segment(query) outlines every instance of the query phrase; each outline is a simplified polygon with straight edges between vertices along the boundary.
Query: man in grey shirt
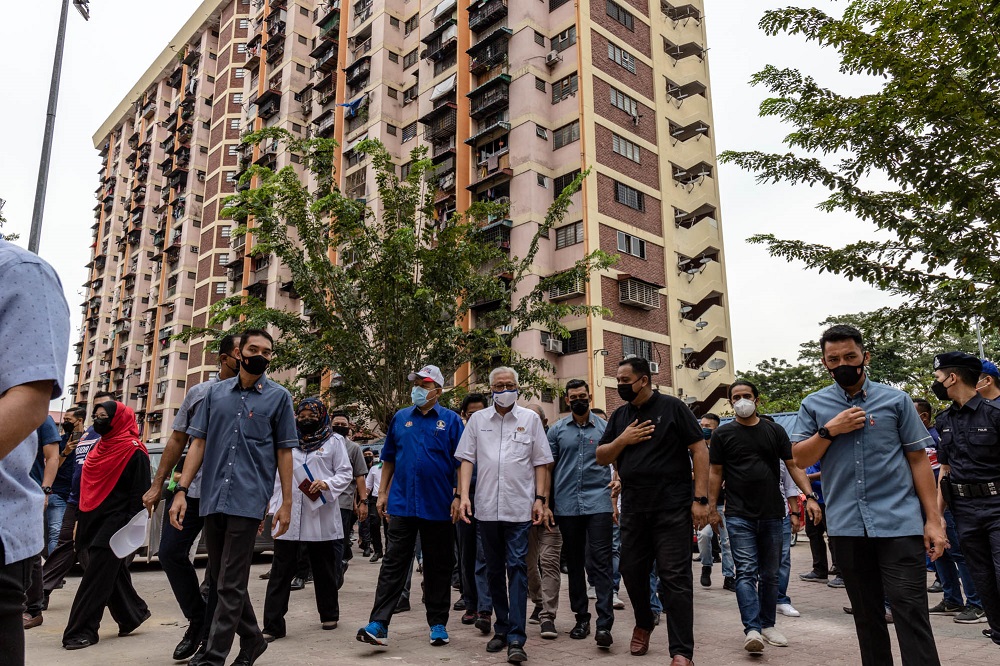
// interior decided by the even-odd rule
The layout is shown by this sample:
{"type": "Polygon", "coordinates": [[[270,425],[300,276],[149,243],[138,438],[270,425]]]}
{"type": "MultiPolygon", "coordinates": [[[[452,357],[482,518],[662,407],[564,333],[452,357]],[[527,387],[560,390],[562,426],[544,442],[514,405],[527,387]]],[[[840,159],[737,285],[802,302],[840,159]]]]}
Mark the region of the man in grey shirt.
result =
{"type": "MultiPolygon", "coordinates": [[[[204,520],[199,513],[201,470],[187,491],[188,510],[185,515],[181,530],[177,530],[168,520],[163,521],[158,557],[176,600],[189,623],[187,630],[172,654],[174,660],[185,660],[191,657],[208,636],[209,620],[207,614],[213,611],[202,597],[198,577],[189,554],[204,525],[204,520]]],[[[218,361],[220,366],[218,377],[196,385],[187,392],[173,423],[172,432],[163,452],[150,488],[143,497],[143,503],[151,513],[155,510],[162,496],[164,485],[173,480],[174,471],[189,440],[187,430],[204,398],[215,383],[235,377],[240,369],[234,350],[239,344],[239,336],[227,335],[220,340],[218,361]]],[[[172,483],[165,514],[169,510],[173,497],[172,483]]],[[[210,597],[210,601],[214,599],[214,592],[210,597]]]]}
{"type": "Polygon", "coordinates": [[[59,279],[52,267],[35,255],[0,239],[0,338],[4,342],[0,356],[0,503],[5,513],[0,525],[0,643],[3,647],[5,664],[20,666],[24,665],[24,635],[22,615],[25,601],[25,584],[30,574],[31,558],[41,552],[44,546],[42,515],[45,494],[29,475],[37,450],[36,430],[46,418],[49,401],[61,395],[69,344],[69,312],[59,279]]]}
{"type": "Polygon", "coordinates": [[[344,533],[343,542],[343,570],[340,574],[342,583],[343,572],[347,570],[349,561],[354,557],[351,546],[351,534],[354,523],[358,520],[365,521],[368,516],[366,479],[368,470],[361,447],[349,438],[353,434],[347,414],[338,411],[331,413],[332,430],[345,438],[348,457],[353,470],[353,478],[349,487],[339,498],[344,533]]]}

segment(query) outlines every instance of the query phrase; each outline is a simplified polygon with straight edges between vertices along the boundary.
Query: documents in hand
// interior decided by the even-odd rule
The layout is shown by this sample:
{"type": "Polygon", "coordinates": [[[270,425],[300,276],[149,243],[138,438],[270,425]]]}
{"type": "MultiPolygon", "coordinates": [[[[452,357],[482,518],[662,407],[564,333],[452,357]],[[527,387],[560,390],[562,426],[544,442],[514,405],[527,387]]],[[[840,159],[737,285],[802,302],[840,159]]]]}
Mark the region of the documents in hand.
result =
{"type": "Polygon", "coordinates": [[[326,504],[327,500],[321,491],[312,492],[310,488],[315,479],[307,463],[295,468],[293,472],[293,478],[296,483],[298,488],[309,500],[309,506],[314,510],[326,504]]]}

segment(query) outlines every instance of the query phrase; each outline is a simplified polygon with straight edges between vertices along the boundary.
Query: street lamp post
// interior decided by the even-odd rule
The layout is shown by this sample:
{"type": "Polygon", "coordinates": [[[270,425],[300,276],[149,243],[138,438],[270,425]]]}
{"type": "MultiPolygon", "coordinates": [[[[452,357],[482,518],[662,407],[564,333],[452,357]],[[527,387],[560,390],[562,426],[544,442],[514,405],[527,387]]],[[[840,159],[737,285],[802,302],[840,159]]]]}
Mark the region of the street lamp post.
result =
{"type": "MultiPolygon", "coordinates": [[[[45,128],[37,181],[34,205],[29,237],[28,251],[38,254],[44,205],[46,193],[60,81],[66,30],[70,0],[63,0],[62,5],[53,67],[50,85],[45,128]]],[[[75,7],[86,21],[90,19],[89,0],[72,0],[75,7]]]]}

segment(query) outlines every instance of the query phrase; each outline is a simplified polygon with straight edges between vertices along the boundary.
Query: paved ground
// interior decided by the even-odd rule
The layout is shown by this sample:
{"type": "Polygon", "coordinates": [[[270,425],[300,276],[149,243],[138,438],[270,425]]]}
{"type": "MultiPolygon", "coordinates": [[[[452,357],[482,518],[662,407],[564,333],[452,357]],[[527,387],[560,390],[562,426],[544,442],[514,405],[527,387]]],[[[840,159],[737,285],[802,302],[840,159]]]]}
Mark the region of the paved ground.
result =
{"type": "MultiPolygon", "coordinates": [[[[398,664],[504,664],[503,655],[485,653],[485,639],[475,628],[461,625],[457,611],[449,624],[451,645],[439,648],[430,647],[421,604],[394,618],[390,632],[390,648],[377,651],[355,641],[355,633],[367,620],[379,567],[356,556],[341,594],[341,627],[332,632],[321,631],[313,602],[313,585],[292,594],[288,638],[275,642],[258,662],[262,666],[273,664],[315,665],[398,664]]],[[[734,594],[721,590],[721,577],[716,566],[715,586],[706,590],[697,584],[700,565],[695,566],[696,662],[701,665],[758,663],[794,666],[860,663],[852,619],[841,611],[847,600],[845,591],[797,581],[797,573],[809,568],[809,548],[804,542],[793,548],[793,578],[789,593],[802,618],[778,617],[778,627],[790,638],[790,648],[768,648],[762,657],[751,657],[742,651],[742,632],[734,594]]],[[[73,653],[62,651],[60,638],[79,579],[71,578],[64,589],[54,593],[43,626],[28,631],[28,666],[106,666],[112,664],[173,664],[169,655],[183,633],[183,621],[161,571],[155,566],[135,566],[134,580],[152,609],[152,618],[132,636],[119,639],[115,625],[106,614],[99,645],[73,653]]],[[[598,651],[591,638],[579,642],[568,637],[572,624],[564,576],[558,624],[561,636],[553,641],[539,639],[537,626],[530,625],[527,650],[532,664],[578,664],[583,661],[664,664],[668,662],[666,626],[662,625],[654,632],[649,654],[642,659],[629,656],[628,643],[633,625],[630,609],[618,612],[614,635],[616,642],[610,652],[598,651]]],[[[1000,664],[1000,649],[980,634],[985,625],[957,625],[948,617],[931,617],[943,664],[1000,664]]],[[[251,594],[260,617],[266,583],[257,577],[268,568],[266,556],[253,566],[251,594]]],[[[931,596],[935,604],[941,595],[931,596]]]]}

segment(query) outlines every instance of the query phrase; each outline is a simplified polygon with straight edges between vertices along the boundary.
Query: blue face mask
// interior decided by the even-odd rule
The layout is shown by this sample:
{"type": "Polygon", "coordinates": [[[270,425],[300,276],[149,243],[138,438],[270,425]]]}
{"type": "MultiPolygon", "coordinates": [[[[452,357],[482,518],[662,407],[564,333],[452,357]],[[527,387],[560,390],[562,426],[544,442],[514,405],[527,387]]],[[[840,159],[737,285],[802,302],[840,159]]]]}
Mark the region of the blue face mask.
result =
{"type": "Polygon", "coordinates": [[[426,389],[415,385],[411,390],[411,401],[417,408],[424,406],[428,400],[427,398],[430,392],[426,389]]]}

